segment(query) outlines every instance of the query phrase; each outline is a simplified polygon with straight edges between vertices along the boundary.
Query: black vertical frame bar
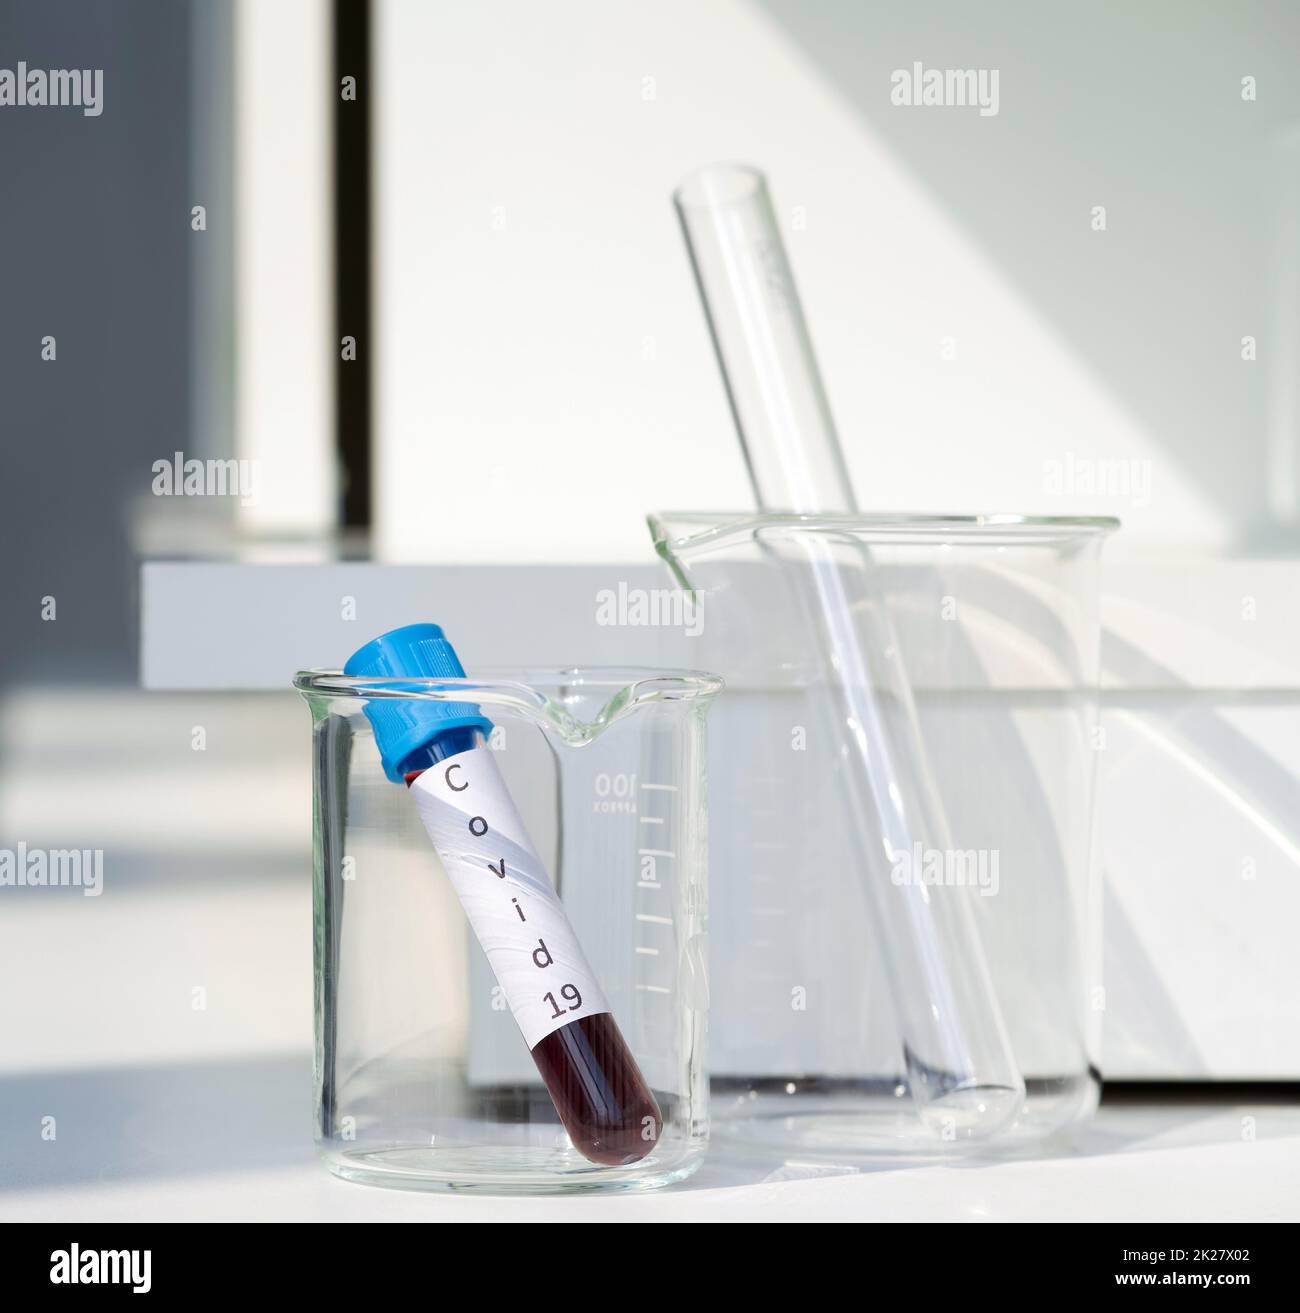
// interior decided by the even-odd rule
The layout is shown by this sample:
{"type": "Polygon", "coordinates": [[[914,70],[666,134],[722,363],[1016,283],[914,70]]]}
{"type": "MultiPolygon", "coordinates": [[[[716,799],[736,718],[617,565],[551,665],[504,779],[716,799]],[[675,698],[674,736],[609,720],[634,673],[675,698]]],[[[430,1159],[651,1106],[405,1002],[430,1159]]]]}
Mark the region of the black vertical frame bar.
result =
{"type": "Polygon", "coordinates": [[[371,253],[372,7],[370,0],[333,0],[333,83],[335,352],[336,450],[340,477],[339,519],[342,530],[369,531],[372,511],[372,361],[373,357],[371,253]],[[355,338],[356,351],[354,360],[343,359],[342,342],[345,337],[355,338]],[[355,79],[355,99],[343,98],[344,79],[355,79]]]}

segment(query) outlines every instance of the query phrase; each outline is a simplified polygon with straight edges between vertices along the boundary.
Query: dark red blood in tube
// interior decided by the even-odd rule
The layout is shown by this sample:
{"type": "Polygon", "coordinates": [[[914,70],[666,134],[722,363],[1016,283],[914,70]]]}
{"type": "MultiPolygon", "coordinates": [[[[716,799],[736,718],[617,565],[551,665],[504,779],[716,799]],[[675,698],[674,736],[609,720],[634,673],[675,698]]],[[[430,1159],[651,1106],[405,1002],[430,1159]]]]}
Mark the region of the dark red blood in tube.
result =
{"type": "Polygon", "coordinates": [[[609,1165],[629,1164],[643,1158],[654,1147],[662,1128],[661,1112],[611,1014],[601,1013],[579,1018],[549,1034],[531,1050],[534,1059],[572,1143],[588,1160],[609,1165]]]}

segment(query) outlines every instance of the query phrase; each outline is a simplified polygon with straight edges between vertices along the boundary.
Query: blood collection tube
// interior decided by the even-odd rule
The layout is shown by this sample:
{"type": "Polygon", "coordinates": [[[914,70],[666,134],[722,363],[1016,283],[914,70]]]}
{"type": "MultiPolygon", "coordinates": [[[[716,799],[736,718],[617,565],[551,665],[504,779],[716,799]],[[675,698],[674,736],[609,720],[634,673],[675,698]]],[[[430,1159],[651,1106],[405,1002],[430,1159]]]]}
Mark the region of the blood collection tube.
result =
{"type": "MultiPolygon", "coordinates": [[[[388,779],[407,786],[574,1147],[591,1161],[612,1166],[636,1162],[651,1151],[663,1127],[660,1110],[621,1034],[544,867],[525,830],[485,739],[493,727],[476,705],[402,695],[421,691],[415,683],[392,697],[371,696],[365,706],[388,779]]],[[[465,678],[462,665],[438,625],[417,624],[390,631],[356,651],[344,668],[349,677],[432,679],[465,678]]]]}

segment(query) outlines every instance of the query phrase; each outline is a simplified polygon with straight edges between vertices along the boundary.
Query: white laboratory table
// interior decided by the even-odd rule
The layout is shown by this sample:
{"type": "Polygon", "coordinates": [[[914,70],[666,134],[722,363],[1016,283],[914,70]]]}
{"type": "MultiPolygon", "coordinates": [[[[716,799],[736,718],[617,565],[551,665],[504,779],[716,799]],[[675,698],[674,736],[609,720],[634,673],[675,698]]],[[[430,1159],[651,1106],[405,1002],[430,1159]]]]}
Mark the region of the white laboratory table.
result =
{"type": "MultiPolygon", "coordinates": [[[[175,1101],[193,1092],[189,1081],[161,1068],[127,1114],[134,1128],[126,1153],[111,1128],[56,1156],[53,1145],[25,1155],[27,1172],[0,1184],[0,1221],[203,1221],[1065,1221],[1192,1222],[1296,1221],[1300,1207],[1300,1108],[1276,1104],[1178,1103],[1106,1106],[1071,1148],[1020,1161],[954,1163],[943,1166],[878,1166],[868,1169],[758,1157],[715,1144],[699,1173],[679,1186],[644,1194],[513,1197],[429,1194],[361,1186],[334,1179],[315,1158],[309,1142],[305,1102],[256,1092],[259,1079],[281,1085],[294,1061],[210,1070],[215,1086],[200,1101],[196,1141],[176,1137],[184,1122],[175,1101]]],[[[107,1107],[123,1109],[123,1101],[109,1091],[107,1107]]]]}
{"type": "Polygon", "coordinates": [[[306,1116],[282,1128],[283,1142],[258,1146],[277,1162],[248,1161],[247,1145],[222,1145],[220,1126],[210,1127],[211,1151],[199,1162],[182,1152],[182,1162],[121,1163],[101,1176],[93,1147],[87,1152],[79,1178],[50,1186],[35,1178],[0,1190],[0,1221],[369,1221],[1003,1221],[1098,1221],[1218,1222],[1295,1220],[1300,1209],[1300,1111],[1292,1106],[1183,1105],[1105,1109],[1072,1151],[1052,1158],[1011,1162],[866,1170],[737,1159],[720,1148],[693,1179],[669,1190],[639,1194],[517,1198],[416,1193],[359,1186],[334,1179],[316,1162],[306,1140],[306,1116]],[[1255,1139],[1242,1139],[1245,1118],[1253,1118],[1255,1139]]]}
{"type": "Polygon", "coordinates": [[[0,1221],[164,1220],[937,1220],[1066,1219],[1227,1221],[1300,1218],[1300,1107],[1296,1103],[1186,1102],[1105,1106],[1072,1146],[1033,1158],[936,1166],[815,1164],[742,1154],[718,1142],[696,1177],[665,1192],[530,1198],[409,1193],[349,1184],[328,1176],[311,1147],[310,789],[306,774],[307,712],[292,701],[161,696],[86,694],[77,700],[62,692],[0,701],[0,832],[38,843],[101,847],[104,851],[104,891],[0,889],[0,1221]],[[198,724],[206,728],[205,751],[192,748],[198,724]],[[91,711],[99,733],[87,741],[84,728],[91,711]]]}

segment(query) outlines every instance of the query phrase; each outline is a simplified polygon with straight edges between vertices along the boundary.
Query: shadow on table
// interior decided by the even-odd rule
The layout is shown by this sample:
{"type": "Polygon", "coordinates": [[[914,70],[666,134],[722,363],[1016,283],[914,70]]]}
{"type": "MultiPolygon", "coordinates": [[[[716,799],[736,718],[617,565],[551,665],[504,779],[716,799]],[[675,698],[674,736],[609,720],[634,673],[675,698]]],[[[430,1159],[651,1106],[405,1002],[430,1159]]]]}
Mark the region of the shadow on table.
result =
{"type": "MultiPolygon", "coordinates": [[[[0,1077],[0,1192],[108,1182],[259,1170],[315,1162],[311,1136],[311,1060],[304,1053],[0,1077]]],[[[958,1170],[1007,1163],[1038,1162],[1271,1138],[1295,1132],[1296,1116],[1272,1115],[1300,1101],[1295,1089],[1222,1086],[1184,1089],[1130,1087],[1108,1096],[1101,1116],[1079,1130],[1073,1139],[1022,1152],[944,1157],[909,1153],[839,1155],[833,1150],[808,1153],[749,1141],[718,1127],[701,1170],[678,1189],[695,1190],[937,1167],[958,1170]]]]}
{"type": "Polygon", "coordinates": [[[240,1059],[0,1076],[0,1191],[269,1168],[312,1160],[311,1121],[312,1071],[309,1053],[240,1059]]]}
{"type": "Polygon", "coordinates": [[[1127,1086],[1107,1095],[1101,1114],[1069,1135],[1021,1149],[930,1155],[910,1149],[835,1153],[834,1149],[781,1151],[716,1127],[705,1164],[681,1189],[707,1189],[844,1175],[873,1174],[930,1167],[957,1171],[1008,1164],[1058,1161],[1255,1140],[1265,1141],[1296,1133],[1297,1118],[1293,1110],[1300,1104],[1300,1086],[1192,1083],[1181,1087],[1163,1084],[1127,1086]]]}

